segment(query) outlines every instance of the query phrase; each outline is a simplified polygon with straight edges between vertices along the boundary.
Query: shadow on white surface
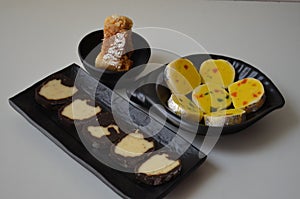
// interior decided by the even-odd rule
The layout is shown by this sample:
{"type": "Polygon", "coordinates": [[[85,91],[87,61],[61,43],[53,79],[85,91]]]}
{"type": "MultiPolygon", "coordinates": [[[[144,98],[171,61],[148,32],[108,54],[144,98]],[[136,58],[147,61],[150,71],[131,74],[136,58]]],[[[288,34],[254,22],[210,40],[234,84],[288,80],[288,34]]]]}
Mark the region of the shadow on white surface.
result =
{"type": "Polygon", "coordinates": [[[216,175],[219,169],[218,167],[208,160],[204,162],[205,163],[192,173],[180,183],[178,187],[171,192],[166,198],[167,199],[175,199],[192,198],[196,193],[199,194],[199,189],[202,189],[200,188],[205,186],[203,185],[208,182],[213,176],[214,175],[216,175]]]}
{"type": "Polygon", "coordinates": [[[242,131],[235,134],[221,137],[219,141],[213,150],[220,151],[230,152],[235,153],[246,153],[255,152],[261,150],[265,147],[278,143],[284,136],[288,136],[288,132],[294,132],[292,129],[297,127],[299,120],[295,111],[290,105],[286,103],[282,109],[276,110],[269,115],[264,118],[256,123],[252,126],[242,131]]]}

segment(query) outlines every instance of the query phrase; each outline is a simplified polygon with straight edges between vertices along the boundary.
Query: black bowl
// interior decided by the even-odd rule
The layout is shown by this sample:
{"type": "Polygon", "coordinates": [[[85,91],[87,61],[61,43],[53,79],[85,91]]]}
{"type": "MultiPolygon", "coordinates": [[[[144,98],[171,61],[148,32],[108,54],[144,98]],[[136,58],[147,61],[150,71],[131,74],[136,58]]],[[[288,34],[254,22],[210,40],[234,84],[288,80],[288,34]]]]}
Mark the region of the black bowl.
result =
{"type": "MultiPolygon", "coordinates": [[[[116,85],[117,81],[128,71],[115,71],[97,68],[95,66],[95,60],[101,49],[103,36],[103,30],[98,30],[88,34],[81,40],[79,44],[78,49],[79,56],[86,70],[94,77],[112,89],[116,85]]],[[[131,58],[133,62],[132,68],[138,67],[142,70],[149,59],[151,54],[151,50],[149,45],[147,41],[143,37],[136,33],[132,31],[133,52],[131,58]]]]}

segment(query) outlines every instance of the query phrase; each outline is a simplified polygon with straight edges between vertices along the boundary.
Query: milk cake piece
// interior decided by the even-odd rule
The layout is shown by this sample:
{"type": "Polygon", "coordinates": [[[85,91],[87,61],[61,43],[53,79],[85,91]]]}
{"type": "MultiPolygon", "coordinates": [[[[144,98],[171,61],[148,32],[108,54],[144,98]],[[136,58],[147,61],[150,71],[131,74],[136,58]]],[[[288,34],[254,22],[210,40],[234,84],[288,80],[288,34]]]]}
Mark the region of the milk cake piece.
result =
{"type": "Polygon", "coordinates": [[[93,119],[86,123],[83,127],[81,132],[86,141],[94,148],[99,149],[108,149],[114,144],[122,137],[126,134],[119,128],[114,119],[112,114],[108,112],[105,113],[102,113],[97,116],[97,119],[93,119]]]}
{"type": "Polygon", "coordinates": [[[141,163],[141,165],[136,169],[136,173],[137,179],[146,184],[156,186],[167,182],[171,180],[177,176],[180,172],[182,167],[181,162],[176,155],[173,155],[170,153],[163,152],[165,153],[156,154],[149,157],[148,159],[141,163]]]}
{"type": "Polygon", "coordinates": [[[85,122],[94,117],[95,118],[102,110],[102,108],[95,101],[88,99],[83,99],[77,98],[79,99],[75,99],[71,102],[62,107],[58,110],[58,116],[60,120],[64,124],[68,126],[81,125],[85,122]]]}
{"type": "Polygon", "coordinates": [[[130,58],[133,51],[132,36],[131,27],[132,29],[133,24],[132,20],[124,16],[113,15],[106,18],[104,22],[104,36],[103,41],[100,52],[96,58],[95,63],[96,67],[116,71],[125,71],[130,69],[133,63],[130,58]]]}
{"type": "Polygon", "coordinates": [[[204,115],[204,121],[205,125],[209,126],[213,126],[217,127],[234,125],[236,124],[240,124],[245,120],[246,116],[245,111],[241,109],[226,109],[228,110],[223,110],[216,112],[212,112],[204,115]]]}
{"type": "Polygon", "coordinates": [[[182,119],[191,120],[197,122],[201,121],[201,120],[203,116],[203,112],[189,99],[184,95],[178,95],[172,94],[169,99],[168,102],[168,107],[176,114],[182,117],[182,119]]]}
{"type": "Polygon", "coordinates": [[[184,95],[189,93],[196,87],[201,84],[201,79],[200,75],[195,67],[192,62],[187,59],[183,58],[182,58],[175,60],[168,64],[165,69],[164,73],[165,81],[172,92],[172,93],[176,94],[180,94],[184,95]]]}
{"type": "Polygon", "coordinates": [[[224,109],[230,106],[231,104],[231,99],[228,93],[221,85],[213,84],[202,84],[193,90],[192,97],[193,102],[205,113],[215,112],[216,111],[224,109]]]}
{"type": "Polygon", "coordinates": [[[232,99],[233,105],[236,108],[242,109],[246,111],[247,112],[252,112],[256,111],[264,104],[265,98],[265,93],[263,84],[258,80],[254,78],[246,78],[241,80],[240,80],[232,84],[228,87],[229,93],[232,99]]]}
{"type": "Polygon", "coordinates": [[[214,59],[210,59],[205,61],[201,64],[200,69],[199,71],[202,78],[202,81],[207,84],[209,83],[218,84],[225,88],[226,88],[231,84],[234,82],[235,76],[235,70],[233,66],[227,61],[222,59],[212,60],[214,59]]]}
{"type": "Polygon", "coordinates": [[[130,133],[128,134],[115,144],[111,149],[111,157],[114,158],[122,167],[133,169],[138,162],[142,160],[149,155],[150,152],[154,150],[155,146],[154,140],[151,138],[146,138],[144,134],[138,130],[134,131],[136,132],[130,133]]]}
{"type": "Polygon", "coordinates": [[[38,87],[35,90],[35,99],[37,103],[48,109],[48,108],[53,109],[57,109],[64,104],[71,101],[72,97],[78,92],[78,90],[76,86],[74,86],[74,81],[73,81],[65,76],[60,74],[56,74],[58,75],[53,75],[50,77],[43,83],[38,87]]]}

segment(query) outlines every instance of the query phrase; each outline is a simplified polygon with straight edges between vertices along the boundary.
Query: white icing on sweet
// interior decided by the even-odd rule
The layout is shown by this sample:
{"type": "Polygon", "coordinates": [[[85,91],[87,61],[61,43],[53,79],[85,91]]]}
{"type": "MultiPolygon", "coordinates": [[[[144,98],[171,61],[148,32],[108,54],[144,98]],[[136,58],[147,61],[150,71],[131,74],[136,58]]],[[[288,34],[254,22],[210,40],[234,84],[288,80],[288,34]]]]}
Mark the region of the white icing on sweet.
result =
{"type": "Polygon", "coordinates": [[[107,62],[109,65],[116,66],[119,64],[119,61],[122,56],[124,52],[126,41],[126,36],[125,38],[126,32],[120,32],[122,33],[117,33],[117,34],[107,39],[114,41],[110,44],[110,46],[107,52],[103,57],[103,60],[107,62]]]}

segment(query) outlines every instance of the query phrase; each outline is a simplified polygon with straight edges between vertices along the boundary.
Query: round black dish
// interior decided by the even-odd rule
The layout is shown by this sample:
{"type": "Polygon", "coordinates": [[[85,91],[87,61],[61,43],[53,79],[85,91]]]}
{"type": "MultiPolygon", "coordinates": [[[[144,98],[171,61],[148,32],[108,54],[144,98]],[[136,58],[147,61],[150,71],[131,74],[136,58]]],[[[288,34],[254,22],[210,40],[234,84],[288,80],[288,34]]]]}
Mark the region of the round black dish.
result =
{"type": "MultiPolygon", "coordinates": [[[[94,77],[109,87],[113,88],[117,82],[127,71],[114,71],[97,68],[95,66],[95,60],[101,49],[103,36],[103,30],[98,30],[88,34],[81,40],[79,44],[78,49],[79,56],[86,70],[94,77]]],[[[133,52],[131,59],[133,62],[132,68],[139,66],[142,70],[144,68],[143,65],[147,63],[149,59],[151,54],[151,50],[149,45],[147,41],[141,36],[134,32],[132,32],[133,52]]]]}

